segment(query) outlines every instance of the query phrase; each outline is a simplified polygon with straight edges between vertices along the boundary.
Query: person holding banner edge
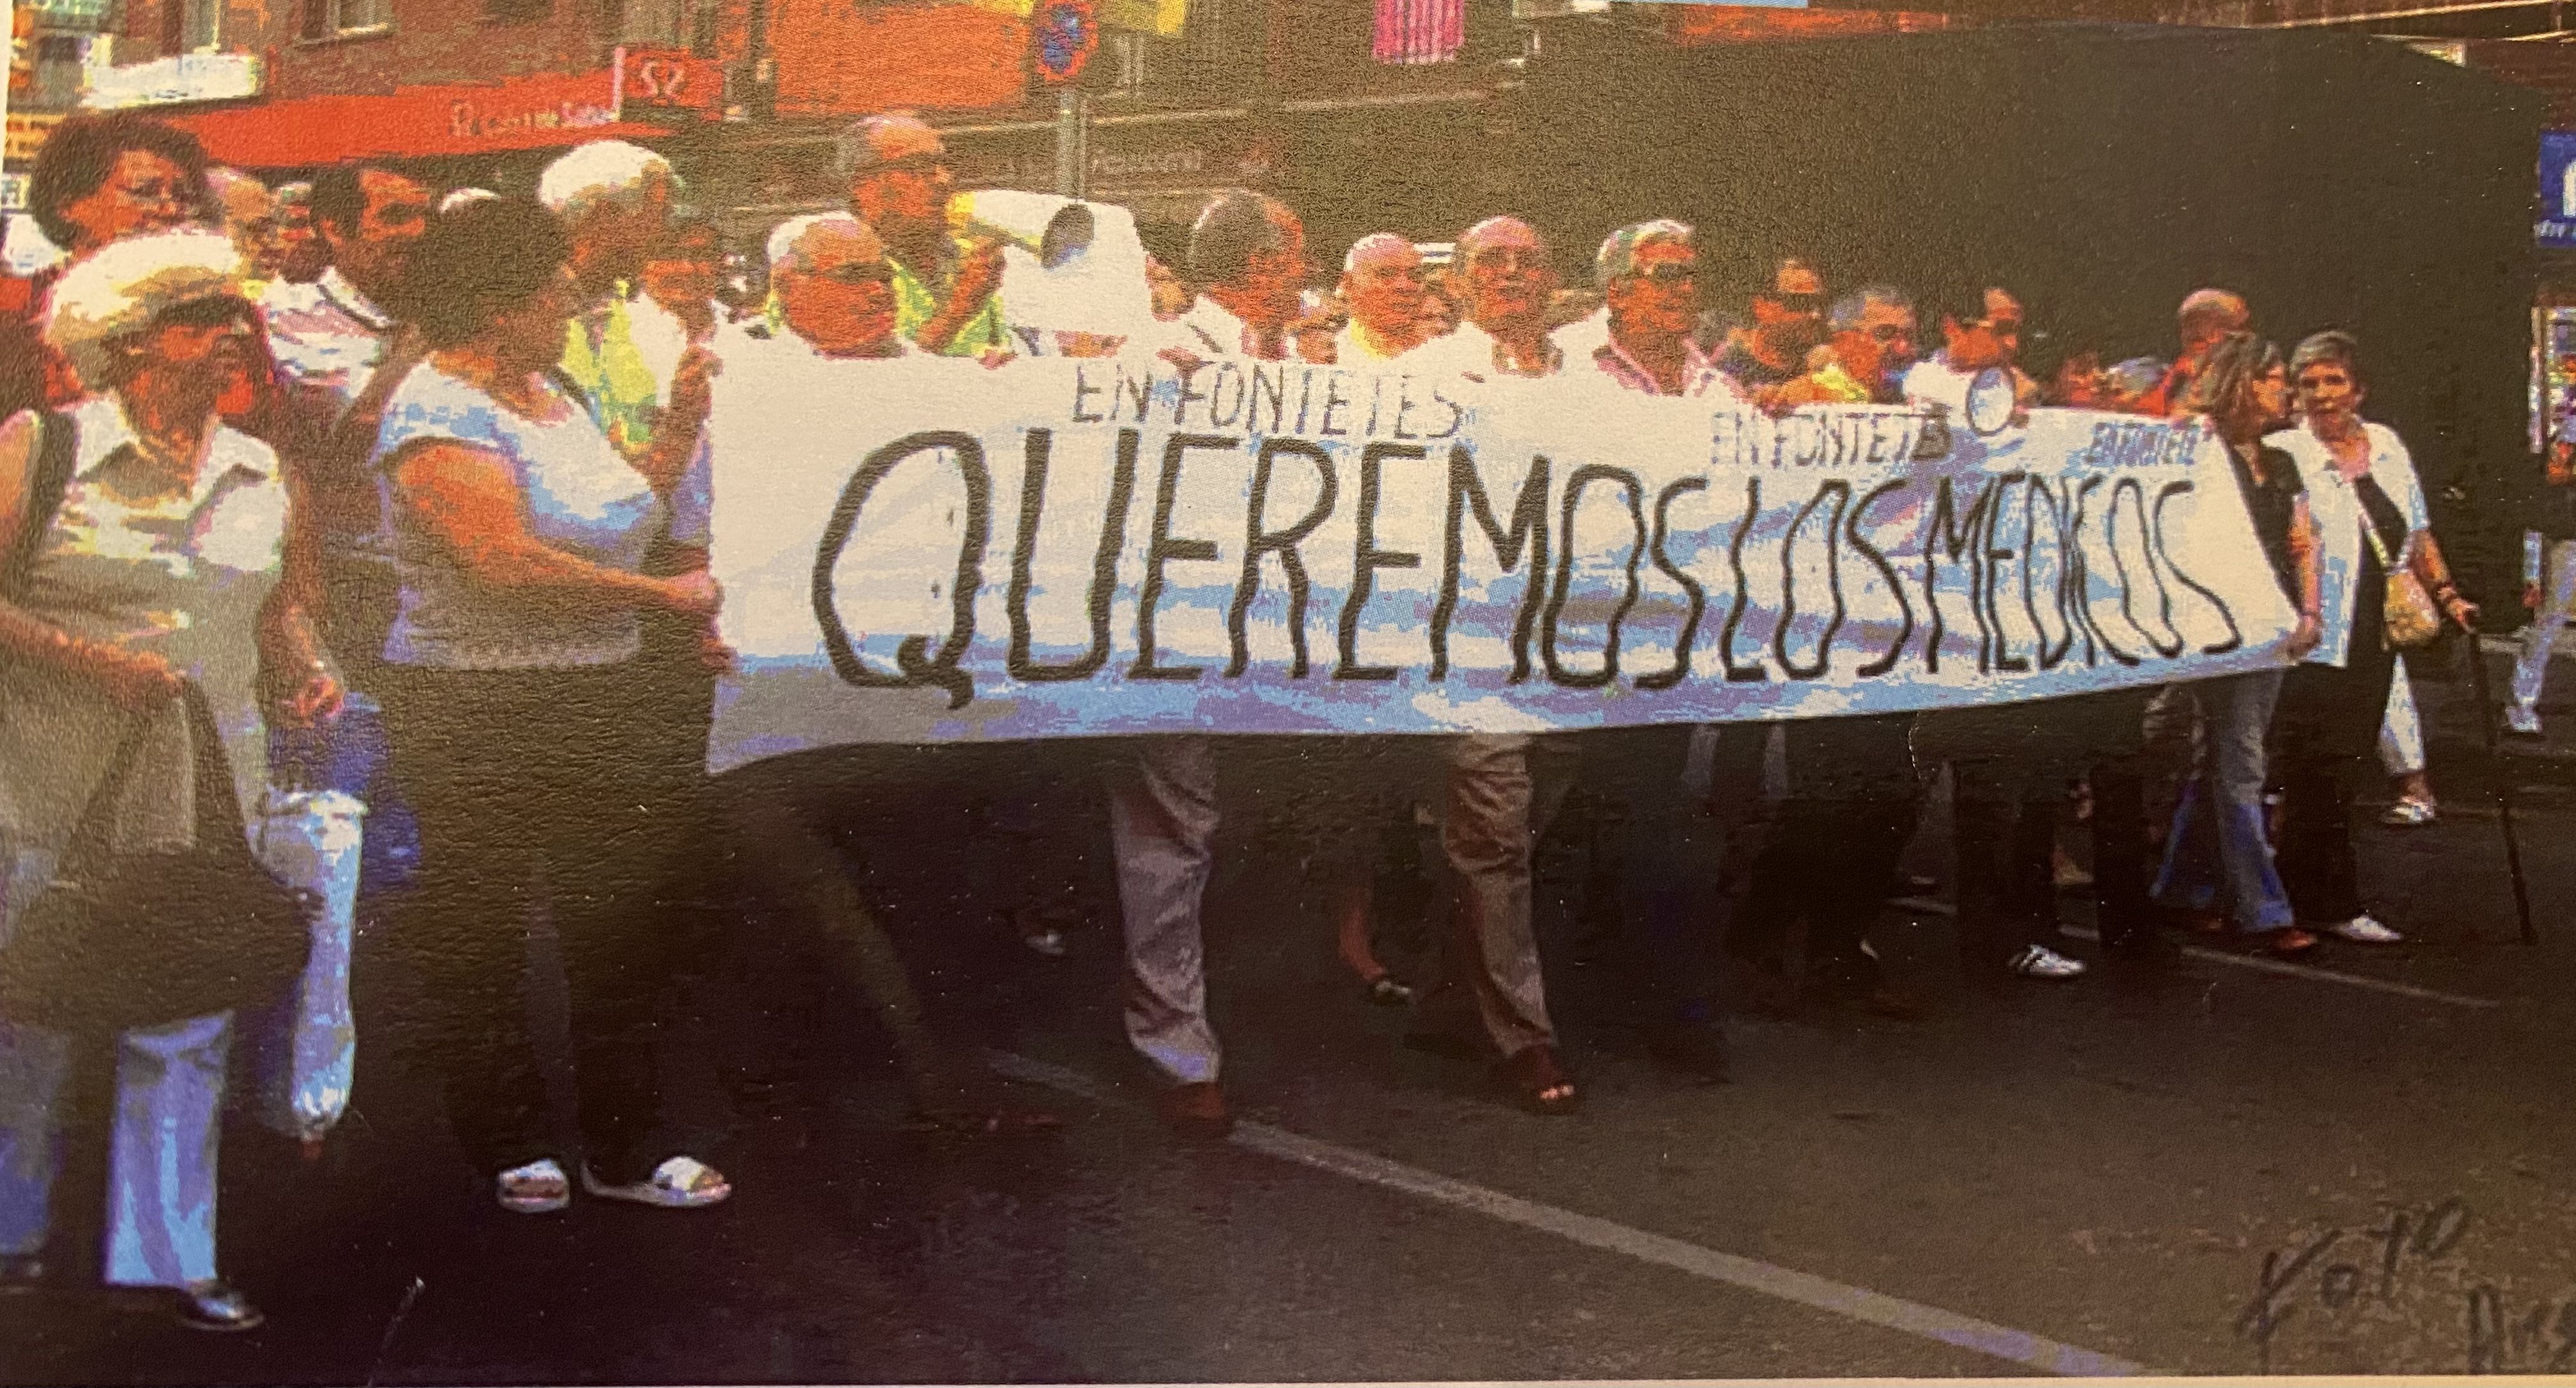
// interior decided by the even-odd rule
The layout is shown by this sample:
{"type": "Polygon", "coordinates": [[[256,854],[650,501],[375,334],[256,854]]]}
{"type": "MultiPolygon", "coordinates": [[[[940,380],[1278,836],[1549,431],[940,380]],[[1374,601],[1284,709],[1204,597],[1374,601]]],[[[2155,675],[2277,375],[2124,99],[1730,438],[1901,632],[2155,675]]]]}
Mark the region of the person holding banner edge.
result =
{"type": "MultiPolygon", "coordinates": [[[[2277,956],[2300,956],[2319,944],[2316,935],[2298,927],[2263,820],[2268,740],[2284,672],[2268,668],[2177,686],[2197,703],[2205,721],[2200,760],[2176,807],[2154,893],[2159,904],[2193,914],[2196,928],[2210,934],[2233,926],[2277,956]]],[[[2225,447],[2269,568],[2299,618],[2285,651],[2294,660],[2305,658],[2321,639],[2319,571],[2315,527],[2297,467],[2287,452],[2264,442],[2265,433],[2289,418],[2290,386],[2279,347],[2248,333],[2234,333],[2208,350],[2185,406],[2207,416],[2225,447]]]]}

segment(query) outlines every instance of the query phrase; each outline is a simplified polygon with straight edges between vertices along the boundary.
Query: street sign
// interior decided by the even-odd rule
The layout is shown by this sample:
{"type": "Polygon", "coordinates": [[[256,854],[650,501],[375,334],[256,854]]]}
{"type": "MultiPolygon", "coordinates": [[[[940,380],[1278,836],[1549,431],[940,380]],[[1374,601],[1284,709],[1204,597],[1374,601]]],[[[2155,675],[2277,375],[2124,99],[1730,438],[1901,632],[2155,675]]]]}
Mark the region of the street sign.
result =
{"type": "Polygon", "coordinates": [[[1038,76],[1050,85],[1064,85],[1076,80],[1098,45],[1098,26],[1091,0],[1040,0],[1030,14],[1032,57],[1038,76]]]}
{"type": "Polygon", "coordinates": [[[2541,216],[2535,227],[2535,241],[2545,247],[2576,249],[2576,130],[2543,130],[2540,137],[2539,178],[2539,205],[2541,216]]]}
{"type": "Polygon", "coordinates": [[[0,213],[11,213],[27,211],[27,190],[29,175],[23,173],[9,172],[0,174],[0,213]]]}

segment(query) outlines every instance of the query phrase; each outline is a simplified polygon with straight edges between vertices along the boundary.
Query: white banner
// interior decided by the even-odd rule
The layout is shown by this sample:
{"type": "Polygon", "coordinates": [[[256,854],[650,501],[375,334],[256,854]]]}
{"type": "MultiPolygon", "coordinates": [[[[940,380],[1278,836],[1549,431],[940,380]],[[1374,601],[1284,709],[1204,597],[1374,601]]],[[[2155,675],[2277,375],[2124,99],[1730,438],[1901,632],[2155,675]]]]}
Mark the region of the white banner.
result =
{"type": "Polygon", "coordinates": [[[1023,361],[992,371],[954,360],[826,361],[786,342],[730,362],[717,383],[713,565],[727,593],[720,628],[741,659],[720,693],[710,767],[826,744],[1148,733],[1438,733],[1816,716],[2037,698],[2276,666],[2292,624],[2220,445],[2195,425],[2045,408],[1986,436],[1930,411],[1862,406],[1809,409],[1783,419],[1630,393],[1590,376],[1479,387],[1458,378],[1283,363],[1218,362],[1185,378],[1159,358],[1023,361]]]}

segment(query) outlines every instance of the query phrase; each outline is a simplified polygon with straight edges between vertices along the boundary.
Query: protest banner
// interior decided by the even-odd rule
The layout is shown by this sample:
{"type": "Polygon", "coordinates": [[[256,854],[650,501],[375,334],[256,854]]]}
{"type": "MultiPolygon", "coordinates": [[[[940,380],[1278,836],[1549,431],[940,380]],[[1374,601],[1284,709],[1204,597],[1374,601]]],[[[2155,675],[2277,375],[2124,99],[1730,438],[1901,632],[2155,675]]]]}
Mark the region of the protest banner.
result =
{"type": "Polygon", "coordinates": [[[951,360],[829,361],[782,342],[718,380],[713,565],[727,593],[719,627],[741,658],[720,692],[710,767],[826,745],[1154,733],[1455,733],[1868,713],[2049,697],[2279,665],[2293,615],[2264,560],[2222,446],[2198,424],[2047,408],[1979,429],[1930,408],[1817,406],[1777,419],[1721,401],[1641,397],[1589,376],[1480,385],[1453,375],[1227,360],[1184,373],[1157,357],[1029,361],[990,370],[951,360]]]}

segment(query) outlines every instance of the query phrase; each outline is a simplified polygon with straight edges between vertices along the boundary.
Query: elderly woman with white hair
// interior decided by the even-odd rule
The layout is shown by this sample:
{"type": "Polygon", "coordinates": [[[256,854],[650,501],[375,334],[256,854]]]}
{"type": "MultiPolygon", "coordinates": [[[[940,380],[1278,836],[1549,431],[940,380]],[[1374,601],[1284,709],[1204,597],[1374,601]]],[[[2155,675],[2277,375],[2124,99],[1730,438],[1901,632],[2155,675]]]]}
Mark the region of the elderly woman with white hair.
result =
{"type": "MultiPolygon", "coordinates": [[[[45,333],[95,391],[59,414],[22,412],[0,425],[0,813],[0,945],[52,879],[82,826],[104,824],[108,852],[127,853],[193,842],[205,788],[193,773],[202,758],[182,696],[191,684],[203,696],[239,803],[253,803],[265,780],[263,716],[301,724],[331,714],[340,694],[305,613],[315,593],[300,490],[267,446],[220,423],[215,402],[245,362],[253,308],[238,286],[236,249],[220,234],[173,230],[115,242],[74,266],[55,288],[45,333]]],[[[103,1279],[112,1284],[176,1289],[182,1322],[206,1330],[243,1330],[259,1324],[260,1312],[218,1278],[215,1256],[216,1150],[233,1016],[227,1011],[117,1034],[103,1279]]],[[[75,1043],[69,1036],[0,1016],[0,1278],[39,1278],[63,1136],[62,1100],[75,1043]]]]}

